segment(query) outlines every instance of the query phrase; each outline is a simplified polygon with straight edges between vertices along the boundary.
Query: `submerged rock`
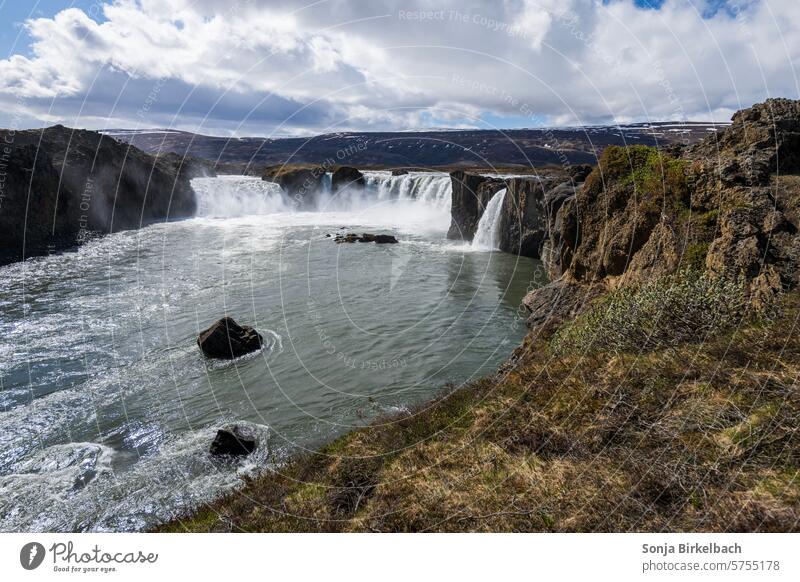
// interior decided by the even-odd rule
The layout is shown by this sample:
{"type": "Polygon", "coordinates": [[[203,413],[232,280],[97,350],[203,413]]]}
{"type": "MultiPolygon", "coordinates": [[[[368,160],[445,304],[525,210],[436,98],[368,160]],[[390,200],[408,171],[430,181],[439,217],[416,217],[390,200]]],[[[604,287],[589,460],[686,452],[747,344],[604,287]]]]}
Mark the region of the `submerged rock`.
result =
{"type": "Polygon", "coordinates": [[[343,235],[339,234],[334,238],[334,242],[339,243],[346,243],[363,242],[361,243],[373,242],[377,244],[395,244],[399,242],[394,236],[390,235],[365,233],[360,236],[354,233],[349,233],[343,235]]]}
{"type": "Polygon", "coordinates": [[[230,317],[224,317],[198,335],[197,342],[200,348],[206,356],[214,358],[231,359],[239,357],[251,352],[259,350],[263,344],[263,338],[254,328],[247,326],[241,326],[230,317]]]}
{"type": "Polygon", "coordinates": [[[233,456],[242,456],[251,454],[257,448],[257,442],[254,437],[244,434],[240,427],[236,426],[219,429],[210,447],[210,454],[216,456],[228,455],[233,456]]]}

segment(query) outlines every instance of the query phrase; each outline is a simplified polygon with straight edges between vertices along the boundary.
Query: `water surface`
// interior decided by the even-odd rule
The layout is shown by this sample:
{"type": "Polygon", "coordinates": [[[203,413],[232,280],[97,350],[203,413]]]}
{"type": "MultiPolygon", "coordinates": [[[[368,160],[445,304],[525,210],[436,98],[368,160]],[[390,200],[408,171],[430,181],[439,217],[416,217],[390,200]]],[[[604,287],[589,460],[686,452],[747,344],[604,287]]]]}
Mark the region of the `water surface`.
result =
{"type": "Polygon", "coordinates": [[[0,531],[138,530],[165,520],[240,484],[242,475],[268,470],[297,450],[312,448],[383,413],[400,410],[438,394],[446,383],[460,384],[492,372],[525,334],[518,308],[522,297],[541,271],[531,259],[495,252],[484,252],[444,239],[449,222],[449,179],[445,176],[392,177],[370,173],[366,192],[322,196],[313,212],[295,212],[276,186],[252,179],[226,177],[194,181],[201,205],[198,218],[111,235],[88,243],[76,252],[34,259],[0,268],[0,531]],[[230,363],[204,360],[195,342],[197,333],[225,314],[258,329],[267,340],[265,349],[230,363]],[[258,452],[240,462],[213,459],[206,452],[217,428],[233,422],[245,425],[260,437],[258,452]],[[392,233],[401,241],[398,245],[336,244],[327,236],[346,231],[392,233]]]}

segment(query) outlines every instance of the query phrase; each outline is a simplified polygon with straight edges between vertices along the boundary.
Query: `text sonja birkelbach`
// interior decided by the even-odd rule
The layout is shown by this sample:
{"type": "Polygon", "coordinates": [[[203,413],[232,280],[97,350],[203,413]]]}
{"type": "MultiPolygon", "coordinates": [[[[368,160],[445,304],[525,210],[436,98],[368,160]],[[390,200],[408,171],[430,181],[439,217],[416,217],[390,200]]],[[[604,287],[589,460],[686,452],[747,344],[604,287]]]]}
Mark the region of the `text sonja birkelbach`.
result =
{"type": "Polygon", "coordinates": [[[124,566],[153,564],[158,560],[159,554],[151,552],[147,553],[140,550],[120,551],[106,551],[97,544],[87,549],[76,549],[72,541],[64,543],[60,542],[55,543],[49,548],[49,552],[55,572],[113,572],[124,566]]]}
{"type": "Polygon", "coordinates": [[[729,544],[720,544],[713,542],[708,543],[682,543],[672,544],[668,543],[662,544],[642,544],[642,554],[657,554],[665,556],[672,554],[697,555],[700,554],[742,554],[742,549],[741,545],[737,543],[729,544]]]}

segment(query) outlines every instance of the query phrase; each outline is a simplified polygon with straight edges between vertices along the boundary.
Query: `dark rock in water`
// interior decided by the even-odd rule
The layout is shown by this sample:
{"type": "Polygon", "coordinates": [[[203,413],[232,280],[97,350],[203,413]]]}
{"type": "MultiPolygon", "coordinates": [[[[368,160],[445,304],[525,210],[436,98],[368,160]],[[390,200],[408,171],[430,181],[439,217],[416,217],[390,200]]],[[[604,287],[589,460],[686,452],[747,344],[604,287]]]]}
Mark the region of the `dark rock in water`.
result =
{"type": "Polygon", "coordinates": [[[450,173],[452,184],[451,222],[446,238],[472,241],[481,217],[489,201],[493,195],[503,188],[505,184],[504,180],[464,172],[460,170],[450,173]]]}
{"type": "Polygon", "coordinates": [[[284,166],[274,166],[266,170],[261,179],[276,183],[290,196],[294,205],[298,207],[313,207],[317,200],[326,172],[325,168],[321,166],[304,167],[284,166]]]}
{"type": "Polygon", "coordinates": [[[332,173],[331,186],[331,190],[335,193],[344,188],[362,188],[365,184],[365,179],[363,174],[358,169],[351,167],[343,166],[338,168],[332,173]]]}
{"type": "Polygon", "coordinates": [[[0,130],[0,140],[8,146],[0,152],[0,163],[7,175],[2,193],[2,210],[0,214],[0,264],[76,246],[95,236],[140,227],[149,223],[192,216],[196,209],[196,199],[188,180],[204,170],[190,160],[171,154],[151,156],[134,147],[93,131],[71,129],[59,125],[48,128],[22,131],[0,130]]]}
{"type": "Polygon", "coordinates": [[[263,343],[263,337],[250,326],[241,326],[229,317],[224,317],[216,322],[198,336],[197,343],[205,355],[213,358],[232,359],[260,349],[263,343]]]}
{"type": "Polygon", "coordinates": [[[408,170],[404,169],[395,169],[391,171],[391,175],[394,176],[400,176],[409,174],[408,170]]]}
{"type": "Polygon", "coordinates": [[[340,243],[353,243],[357,242],[368,243],[373,242],[377,244],[395,244],[399,242],[394,236],[390,235],[365,233],[360,236],[354,233],[350,233],[343,235],[336,235],[333,242],[340,243]]]}
{"type": "Polygon", "coordinates": [[[244,434],[237,425],[232,427],[218,430],[218,431],[210,447],[210,454],[216,456],[228,455],[233,456],[242,456],[251,454],[256,449],[257,443],[255,439],[244,434]]]}

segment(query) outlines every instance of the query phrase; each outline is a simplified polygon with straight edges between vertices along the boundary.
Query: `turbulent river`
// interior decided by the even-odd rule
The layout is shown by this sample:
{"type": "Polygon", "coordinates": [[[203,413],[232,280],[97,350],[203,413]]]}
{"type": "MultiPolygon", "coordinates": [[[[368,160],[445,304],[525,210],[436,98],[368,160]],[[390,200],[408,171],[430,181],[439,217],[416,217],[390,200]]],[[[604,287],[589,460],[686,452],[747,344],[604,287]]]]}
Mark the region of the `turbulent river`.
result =
{"type": "Polygon", "coordinates": [[[245,176],[194,179],[199,205],[197,217],[99,238],[74,251],[0,267],[0,531],[128,531],[146,529],[237,487],[245,476],[271,470],[293,453],[313,448],[350,429],[436,396],[448,382],[457,385],[492,372],[524,335],[524,319],[518,308],[527,288],[540,284],[541,270],[533,260],[446,240],[451,195],[449,176],[434,174],[369,173],[363,192],[321,193],[316,212],[294,212],[278,186],[245,176]],[[267,341],[264,350],[229,363],[203,359],[195,341],[197,333],[225,314],[260,331],[267,341]],[[218,428],[233,423],[244,425],[260,437],[257,452],[239,462],[211,457],[207,450],[218,428]],[[399,245],[336,244],[326,236],[348,231],[395,234],[399,245]]]}

